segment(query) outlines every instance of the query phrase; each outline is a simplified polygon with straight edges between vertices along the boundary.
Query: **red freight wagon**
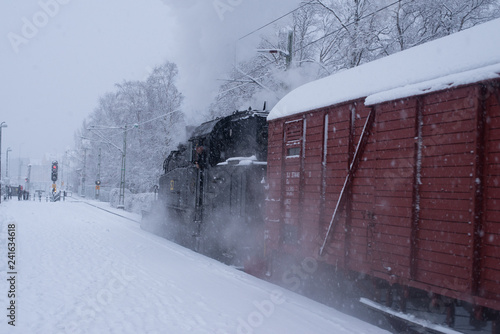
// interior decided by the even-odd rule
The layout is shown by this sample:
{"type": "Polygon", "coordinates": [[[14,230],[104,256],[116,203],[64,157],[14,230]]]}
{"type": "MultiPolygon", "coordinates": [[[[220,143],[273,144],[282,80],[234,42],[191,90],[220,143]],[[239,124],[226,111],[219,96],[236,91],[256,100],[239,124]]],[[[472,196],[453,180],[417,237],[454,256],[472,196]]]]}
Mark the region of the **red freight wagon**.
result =
{"type": "Polygon", "coordinates": [[[500,291],[500,87],[500,19],[461,32],[305,85],[292,92],[279,102],[269,115],[268,177],[269,187],[266,228],[267,243],[266,250],[272,260],[269,265],[273,275],[287,279],[287,268],[301,263],[323,279],[339,271],[401,288],[405,297],[412,291],[426,291],[435,300],[445,301],[448,311],[447,323],[452,324],[455,302],[470,305],[475,317],[493,320],[493,332],[499,331],[500,291]]]}

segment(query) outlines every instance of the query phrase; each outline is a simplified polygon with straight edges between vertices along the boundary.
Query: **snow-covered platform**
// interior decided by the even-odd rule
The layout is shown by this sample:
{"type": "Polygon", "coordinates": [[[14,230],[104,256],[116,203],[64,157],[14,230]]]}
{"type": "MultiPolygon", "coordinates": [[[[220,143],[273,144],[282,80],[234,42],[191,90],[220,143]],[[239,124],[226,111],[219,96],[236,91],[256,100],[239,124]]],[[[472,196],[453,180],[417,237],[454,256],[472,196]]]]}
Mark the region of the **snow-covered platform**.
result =
{"type": "Polygon", "coordinates": [[[0,203],[0,308],[4,310],[0,327],[0,333],[205,333],[209,334],[246,333],[388,333],[378,328],[274,285],[267,283],[141,230],[137,223],[80,202],[20,202],[16,201],[0,203]],[[16,298],[7,299],[8,284],[6,276],[9,271],[7,260],[8,224],[15,224],[16,298]],[[7,308],[11,300],[15,300],[15,327],[8,325],[7,308]]]}

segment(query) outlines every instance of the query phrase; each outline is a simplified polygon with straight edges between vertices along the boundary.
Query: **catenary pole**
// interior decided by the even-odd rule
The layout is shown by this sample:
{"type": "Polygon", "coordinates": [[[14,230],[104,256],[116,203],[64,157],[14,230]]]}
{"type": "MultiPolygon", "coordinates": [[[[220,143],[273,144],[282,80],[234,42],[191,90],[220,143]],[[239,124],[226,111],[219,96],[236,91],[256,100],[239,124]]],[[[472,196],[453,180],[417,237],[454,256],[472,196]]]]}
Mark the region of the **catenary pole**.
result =
{"type": "Polygon", "coordinates": [[[1,202],[2,195],[1,191],[2,189],[1,168],[1,146],[2,132],[2,128],[7,126],[6,122],[1,122],[0,125],[0,204],[1,202]]]}

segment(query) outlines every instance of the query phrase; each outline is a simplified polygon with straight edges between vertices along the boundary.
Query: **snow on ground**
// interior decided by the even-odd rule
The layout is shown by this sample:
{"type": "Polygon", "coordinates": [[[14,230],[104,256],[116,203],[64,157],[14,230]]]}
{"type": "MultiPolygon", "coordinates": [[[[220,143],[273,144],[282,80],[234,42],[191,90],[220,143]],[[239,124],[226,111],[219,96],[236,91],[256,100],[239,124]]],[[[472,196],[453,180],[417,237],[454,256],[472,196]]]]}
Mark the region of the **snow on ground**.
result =
{"type": "Polygon", "coordinates": [[[4,313],[0,318],[0,333],[208,333],[212,334],[241,333],[388,333],[380,329],[301,296],[238,271],[141,230],[137,223],[95,208],[83,202],[71,200],[64,202],[26,202],[14,200],[0,204],[0,306],[4,313]],[[9,224],[15,224],[16,235],[15,298],[7,297],[10,287],[7,253],[9,224]],[[15,327],[8,325],[8,306],[15,300],[15,327]]]}

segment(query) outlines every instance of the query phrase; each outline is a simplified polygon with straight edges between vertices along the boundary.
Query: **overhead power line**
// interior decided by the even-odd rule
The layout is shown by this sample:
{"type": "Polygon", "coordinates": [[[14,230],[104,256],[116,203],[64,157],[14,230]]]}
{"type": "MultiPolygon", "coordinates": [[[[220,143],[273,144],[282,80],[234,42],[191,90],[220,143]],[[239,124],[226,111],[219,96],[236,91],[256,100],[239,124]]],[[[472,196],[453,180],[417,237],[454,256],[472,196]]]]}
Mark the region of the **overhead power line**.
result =
{"type": "Polygon", "coordinates": [[[264,28],[272,24],[289,15],[296,11],[297,11],[306,6],[311,4],[311,3],[315,1],[316,0],[311,0],[310,2],[306,3],[291,11],[285,14],[266,24],[260,27],[241,37],[237,40],[241,40],[264,28]]]}

